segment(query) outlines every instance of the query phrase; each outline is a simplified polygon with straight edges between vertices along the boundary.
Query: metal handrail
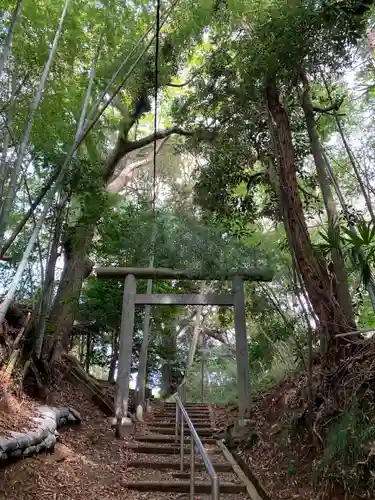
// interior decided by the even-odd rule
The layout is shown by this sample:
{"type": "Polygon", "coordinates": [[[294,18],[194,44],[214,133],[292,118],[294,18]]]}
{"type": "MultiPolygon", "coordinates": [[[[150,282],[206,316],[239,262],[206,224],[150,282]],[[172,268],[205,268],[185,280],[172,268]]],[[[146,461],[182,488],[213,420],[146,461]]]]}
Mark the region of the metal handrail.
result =
{"type": "MultiPolygon", "coordinates": [[[[219,500],[220,496],[219,487],[219,480],[216,472],[214,468],[191,420],[185,408],[183,403],[178,394],[177,393],[174,397],[176,404],[176,416],[175,441],[177,444],[179,435],[179,421],[180,423],[180,471],[184,472],[184,420],[186,422],[190,432],[191,449],[190,454],[190,499],[195,500],[195,447],[196,447],[203,460],[207,471],[211,479],[211,492],[212,500],[219,500]]],[[[183,382],[179,389],[182,389],[185,394],[185,387],[183,382]]]]}

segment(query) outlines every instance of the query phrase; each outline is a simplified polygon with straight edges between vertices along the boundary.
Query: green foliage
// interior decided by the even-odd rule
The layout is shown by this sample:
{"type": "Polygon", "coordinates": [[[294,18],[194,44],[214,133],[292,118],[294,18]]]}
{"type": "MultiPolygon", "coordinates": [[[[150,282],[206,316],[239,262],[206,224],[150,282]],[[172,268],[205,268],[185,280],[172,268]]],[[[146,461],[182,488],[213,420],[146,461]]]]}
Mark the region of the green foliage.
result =
{"type": "MultiPolygon", "coordinates": [[[[236,362],[234,354],[234,345],[228,346],[224,345],[218,346],[211,346],[209,354],[205,357],[204,394],[204,401],[219,404],[237,404],[237,379],[236,362]]],[[[296,369],[295,356],[292,348],[283,342],[273,346],[267,345],[267,351],[274,351],[269,360],[265,359],[262,350],[259,345],[256,355],[254,351],[254,344],[250,341],[249,348],[249,363],[253,395],[260,395],[271,391],[279,385],[282,380],[296,369]]],[[[189,400],[195,402],[201,401],[201,362],[198,357],[191,369],[187,379],[187,395],[189,400]]]]}
{"type": "MultiPolygon", "coordinates": [[[[217,404],[236,404],[237,398],[236,365],[233,357],[233,353],[228,353],[228,349],[224,346],[217,346],[210,350],[209,356],[205,357],[204,393],[203,398],[205,402],[211,402],[217,404]]],[[[198,360],[192,367],[187,379],[187,400],[194,402],[201,402],[201,364],[198,360]]]]}
{"type": "Polygon", "coordinates": [[[201,220],[196,216],[182,213],[178,215],[165,210],[158,213],[156,220],[154,246],[151,238],[154,228],[154,219],[150,211],[141,206],[129,204],[124,204],[111,212],[99,226],[101,237],[95,247],[98,253],[104,255],[112,261],[114,257],[120,264],[125,262],[130,266],[147,266],[150,254],[154,252],[154,259],[157,266],[176,268],[201,269],[207,272],[218,272],[240,267],[253,266],[264,266],[269,258],[266,249],[239,242],[228,234],[223,227],[209,219],[201,220]]]}
{"type": "Polygon", "coordinates": [[[375,438],[375,415],[373,407],[365,410],[355,404],[352,408],[347,410],[334,421],[331,424],[327,431],[326,444],[322,458],[317,462],[315,470],[316,480],[321,480],[322,476],[337,480],[344,481],[348,489],[354,489],[359,486],[360,478],[358,474],[359,462],[366,460],[367,456],[371,457],[371,452],[375,438]]]}
{"type": "Polygon", "coordinates": [[[258,369],[253,375],[252,380],[254,394],[259,394],[259,395],[270,392],[277,387],[284,378],[294,372],[297,368],[296,357],[292,347],[284,343],[280,343],[274,346],[272,358],[270,362],[264,364],[261,370],[258,369]]]}

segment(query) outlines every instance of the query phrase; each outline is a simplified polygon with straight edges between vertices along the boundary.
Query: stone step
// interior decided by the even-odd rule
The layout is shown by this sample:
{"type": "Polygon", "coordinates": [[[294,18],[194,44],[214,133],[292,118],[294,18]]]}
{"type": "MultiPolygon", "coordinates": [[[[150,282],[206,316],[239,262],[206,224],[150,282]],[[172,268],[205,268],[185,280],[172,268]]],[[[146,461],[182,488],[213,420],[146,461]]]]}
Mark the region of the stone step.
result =
{"type": "MultiPolygon", "coordinates": [[[[188,409],[186,410],[189,416],[192,415],[201,415],[205,416],[210,415],[210,414],[209,410],[207,410],[201,409],[203,410],[195,409],[188,409]]],[[[159,412],[155,412],[155,414],[175,415],[176,412],[175,409],[164,409],[159,412]]]]}
{"type": "Polygon", "coordinates": [[[173,477],[177,479],[183,479],[187,480],[190,479],[190,472],[175,472],[177,473],[173,473],[173,477]]]}
{"type": "MultiPolygon", "coordinates": [[[[150,433],[156,433],[173,436],[175,435],[175,427],[173,426],[166,426],[164,427],[149,427],[148,429],[150,433]]],[[[196,430],[199,436],[208,437],[212,437],[214,433],[213,429],[205,427],[206,428],[196,428],[196,430]]],[[[189,429],[187,425],[184,426],[185,432],[188,432],[189,429]]]]}
{"type": "MultiPolygon", "coordinates": [[[[209,406],[205,405],[203,406],[184,406],[184,408],[188,411],[210,411],[210,410],[209,406]]],[[[174,405],[162,405],[159,407],[157,408],[161,411],[175,411],[176,405],[172,404],[174,405]]]]}
{"type": "MultiPolygon", "coordinates": [[[[164,426],[161,424],[166,424],[166,427],[170,427],[175,426],[175,421],[157,420],[153,420],[153,421],[149,423],[154,427],[160,427],[164,426]]],[[[196,429],[205,428],[207,428],[209,422],[205,421],[197,421],[191,420],[191,422],[196,429]]],[[[187,429],[188,427],[187,423],[185,421],[184,423],[184,428],[187,429]]]]}
{"type": "MultiPolygon", "coordinates": [[[[150,425],[155,424],[154,428],[155,427],[160,428],[167,428],[165,429],[173,428],[174,430],[174,423],[166,422],[152,422],[151,420],[150,425]]],[[[203,429],[211,430],[211,432],[216,432],[216,429],[214,429],[208,426],[208,422],[206,420],[205,422],[194,424],[194,426],[196,430],[203,429]]],[[[188,427],[186,421],[184,426],[187,430],[188,427]]]]}
{"type": "MultiPolygon", "coordinates": [[[[123,484],[124,488],[142,491],[146,491],[151,492],[156,491],[165,492],[186,493],[190,493],[190,481],[184,481],[136,481],[123,484]]],[[[220,485],[220,493],[224,494],[225,493],[229,494],[234,493],[242,493],[247,491],[245,485],[239,483],[221,482],[220,485]]],[[[198,494],[203,493],[203,494],[211,492],[211,482],[195,481],[195,492],[198,494]]]]}
{"type": "MultiPolygon", "coordinates": [[[[164,462],[148,461],[146,462],[138,460],[133,460],[128,462],[127,463],[127,468],[136,468],[156,470],[180,470],[180,462],[164,462]]],[[[213,463],[212,465],[217,472],[232,472],[233,470],[232,466],[228,463],[213,463]]],[[[202,462],[198,463],[195,463],[195,469],[198,471],[205,471],[206,469],[205,464],[202,462]]],[[[188,471],[190,468],[190,463],[186,462],[184,465],[184,470],[188,471]]]]}
{"type": "MultiPolygon", "coordinates": [[[[135,453],[148,454],[173,455],[178,455],[180,452],[180,447],[177,445],[172,445],[168,443],[168,445],[162,447],[147,445],[143,445],[134,446],[129,444],[127,448],[135,453]]],[[[223,453],[217,448],[208,450],[207,451],[209,455],[220,455],[223,453]]],[[[186,455],[190,455],[190,446],[184,446],[184,452],[186,455]]]]}
{"type": "MultiPolygon", "coordinates": [[[[188,403],[183,406],[188,410],[191,409],[202,409],[207,410],[209,409],[209,405],[203,404],[190,404],[188,403]]],[[[161,407],[166,409],[175,408],[177,404],[173,403],[164,403],[161,407]]]]}
{"type": "MultiPolygon", "coordinates": [[[[211,421],[211,419],[209,415],[206,416],[202,415],[192,415],[188,414],[188,417],[193,421],[205,422],[207,424],[205,425],[210,425],[211,421]]],[[[176,416],[171,414],[170,415],[166,414],[161,414],[159,415],[155,415],[154,414],[153,419],[162,420],[160,419],[171,421],[175,421],[176,416]]]]}
{"type": "MultiPolygon", "coordinates": [[[[160,422],[166,421],[171,422],[175,422],[175,415],[171,416],[159,415],[154,415],[152,421],[155,422],[161,421],[160,422]]],[[[207,424],[210,424],[210,419],[208,416],[207,418],[201,417],[189,416],[190,419],[193,423],[204,424],[207,426],[207,424]]]]}
{"type": "MultiPolygon", "coordinates": [[[[162,435],[159,436],[155,435],[145,435],[141,436],[135,436],[135,440],[139,442],[157,443],[164,444],[175,443],[175,439],[174,436],[162,435]]],[[[216,444],[216,439],[208,437],[202,437],[201,440],[204,444],[216,444]]],[[[185,443],[190,443],[190,440],[187,435],[184,440],[185,443]]],[[[180,438],[178,438],[178,442],[180,442],[180,438]]]]}

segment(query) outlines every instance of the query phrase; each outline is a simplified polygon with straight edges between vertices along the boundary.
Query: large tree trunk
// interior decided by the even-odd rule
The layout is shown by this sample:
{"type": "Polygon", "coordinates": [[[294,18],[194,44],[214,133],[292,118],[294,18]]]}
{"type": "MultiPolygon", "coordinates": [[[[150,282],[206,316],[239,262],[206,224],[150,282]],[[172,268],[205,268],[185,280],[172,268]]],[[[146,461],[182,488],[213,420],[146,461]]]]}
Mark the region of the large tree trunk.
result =
{"type": "Polygon", "coordinates": [[[310,141],[310,145],[317,171],[318,181],[322,192],[328,220],[328,234],[330,238],[332,263],[336,281],[335,293],[336,297],[346,316],[348,323],[354,331],[356,328],[346,269],[341,248],[339,234],[339,219],[335,202],[333,197],[329,178],[327,174],[326,166],[320,141],[317,130],[312,101],[311,101],[309,85],[306,75],[302,73],[301,78],[304,89],[302,99],[302,106],[304,111],[308,133],[310,141]]]}
{"type": "Polygon", "coordinates": [[[88,260],[87,255],[93,239],[95,228],[95,223],[91,222],[89,227],[80,226],[79,222],[66,236],[64,242],[65,260],[64,267],[57,294],[55,298],[51,313],[50,321],[53,329],[46,345],[47,352],[45,353],[53,360],[58,359],[63,351],[69,350],[69,335],[74,322],[76,311],[81,290],[84,279],[91,273],[94,264],[88,260]]]}
{"type": "Polygon", "coordinates": [[[338,341],[334,334],[351,330],[344,312],[334,297],[331,282],[324,264],[314,255],[302,208],[297,182],[295,162],[295,155],[288,116],[281,102],[275,81],[268,81],[266,88],[267,105],[275,124],[274,132],[278,150],[280,187],[284,212],[290,232],[289,236],[299,269],[315,313],[319,319],[322,333],[322,352],[327,357],[332,355],[336,356],[338,341]]]}

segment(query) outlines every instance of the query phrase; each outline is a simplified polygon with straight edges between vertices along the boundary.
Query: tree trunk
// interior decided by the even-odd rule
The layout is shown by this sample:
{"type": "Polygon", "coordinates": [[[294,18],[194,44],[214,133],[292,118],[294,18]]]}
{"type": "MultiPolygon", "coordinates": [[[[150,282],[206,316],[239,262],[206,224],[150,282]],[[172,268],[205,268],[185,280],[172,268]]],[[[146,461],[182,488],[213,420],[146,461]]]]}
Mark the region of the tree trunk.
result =
{"type": "MultiPolygon", "coordinates": [[[[334,116],[338,131],[347,154],[354,171],[362,193],[366,203],[366,205],[372,220],[375,222],[375,216],[370,197],[368,192],[362,180],[362,178],[357,166],[357,162],[347,140],[346,139],[344,131],[342,127],[340,119],[336,110],[334,109],[332,112],[334,116]]],[[[322,73],[322,77],[331,105],[333,105],[334,101],[328,84],[322,73]]]]}
{"type": "Polygon", "coordinates": [[[2,150],[0,162],[0,202],[1,206],[0,211],[0,219],[2,216],[1,214],[4,203],[3,197],[5,189],[11,170],[11,161],[8,157],[8,152],[11,141],[11,135],[14,107],[14,102],[16,94],[17,88],[17,82],[15,76],[12,79],[12,88],[10,98],[11,101],[6,112],[2,142],[2,150]]]}
{"type": "Polygon", "coordinates": [[[23,0],[17,0],[17,3],[12,15],[12,19],[11,24],[7,31],[7,34],[5,38],[1,54],[0,55],[0,77],[1,77],[5,66],[9,57],[11,50],[12,41],[15,28],[20,15],[23,0]]]}
{"type": "Polygon", "coordinates": [[[118,359],[118,342],[117,335],[114,331],[112,337],[112,352],[108,376],[108,382],[113,383],[114,383],[115,379],[115,372],[118,359]]]}
{"type": "MultiPolygon", "coordinates": [[[[193,365],[197,347],[200,333],[203,325],[202,315],[202,311],[203,307],[201,305],[196,307],[195,312],[195,317],[192,338],[188,355],[185,371],[185,377],[187,377],[192,366],[193,365]]],[[[204,294],[206,287],[206,282],[202,280],[200,287],[200,295],[204,294]]]]}
{"type": "MultiPolygon", "coordinates": [[[[146,304],[145,308],[143,326],[143,336],[139,360],[139,365],[136,385],[137,395],[137,408],[136,413],[138,421],[143,421],[143,409],[146,397],[145,392],[146,388],[147,368],[148,349],[150,332],[151,328],[150,319],[151,306],[146,304]]],[[[147,282],[147,294],[152,294],[152,281],[150,278],[147,282]]],[[[150,261],[150,268],[153,264],[153,257],[150,261]]]]}
{"type": "Polygon", "coordinates": [[[78,224],[66,234],[64,243],[65,257],[64,267],[60,282],[58,291],[52,308],[50,320],[53,327],[52,333],[46,346],[47,351],[46,354],[53,360],[57,360],[63,351],[67,351],[69,347],[69,337],[70,331],[74,322],[79,297],[84,279],[91,273],[94,264],[86,258],[93,239],[95,229],[95,225],[92,221],[87,228],[78,224]]]}
{"type": "Polygon", "coordinates": [[[285,206],[284,212],[290,232],[289,236],[298,266],[312,305],[316,314],[319,319],[322,332],[322,340],[325,341],[322,350],[326,358],[337,355],[338,340],[335,336],[336,333],[344,332],[352,330],[344,312],[336,300],[332,291],[332,285],[324,264],[314,255],[302,208],[297,182],[295,160],[295,155],[288,116],[281,102],[275,81],[267,81],[266,92],[267,104],[272,117],[275,123],[274,131],[277,144],[280,167],[279,172],[281,196],[281,201],[285,206]]]}
{"type": "Polygon", "coordinates": [[[168,331],[163,334],[163,344],[166,348],[167,352],[167,355],[164,360],[161,371],[162,379],[161,390],[163,399],[170,396],[174,393],[176,389],[174,386],[174,377],[175,371],[173,365],[174,360],[177,347],[177,337],[174,329],[169,331],[168,331]]]}
{"type": "Polygon", "coordinates": [[[92,336],[91,332],[87,332],[86,341],[86,350],[85,369],[88,374],[89,374],[91,361],[92,340],[92,336]]]}
{"type": "Polygon", "coordinates": [[[84,362],[84,342],[83,335],[80,335],[79,338],[79,359],[81,364],[85,363],[84,362]]]}
{"type": "Polygon", "coordinates": [[[331,255],[336,282],[335,291],[337,300],[346,316],[348,324],[354,331],[356,328],[346,269],[341,248],[339,234],[339,219],[335,202],[333,198],[332,192],[321,145],[316,126],[312,101],[311,101],[309,85],[306,75],[301,72],[301,78],[304,89],[302,99],[302,105],[305,117],[310,143],[311,151],[313,155],[317,171],[318,181],[322,192],[328,220],[328,235],[330,239],[331,249],[331,255]]]}
{"type": "Polygon", "coordinates": [[[131,424],[131,420],[127,418],[129,405],[129,386],[131,370],[131,363],[134,327],[135,302],[136,288],[136,278],[132,275],[128,275],[125,279],[122,309],[121,324],[119,340],[119,354],[118,373],[116,379],[115,409],[116,421],[116,437],[122,437],[123,426],[131,424]]]}
{"type": "Polygon", "coordinates": [[[40,358],[42,351],[47,318],[49,313],[52,302],[54,289],[55,271],[61,235],[62,217],[62,213],[63,207],[59,206],[58,210],[50,252],[47,266],[46,275],[42,291],[41,302],[37,327],[37,332],[34,349],[36,357],[40,358]]]}
{"type": "Polygon", "coordinates": [[[206,339],[204,331],[202,331],[199,337],[199,344],[200,354],[201,360],[200,358],[201,368],[201,378],[200,382],[201,384],[200,391],[201,400],[202,404],[204,401],[204,397],[205,375],[205,354],[204,350],[206,346],[206,339]]]}

